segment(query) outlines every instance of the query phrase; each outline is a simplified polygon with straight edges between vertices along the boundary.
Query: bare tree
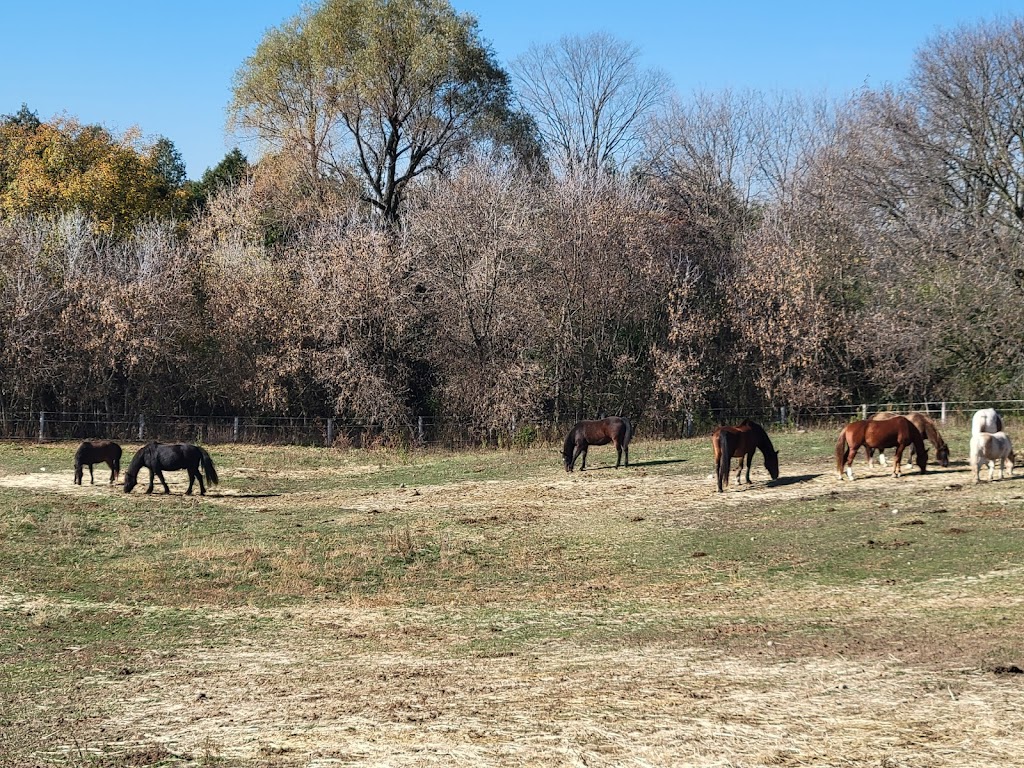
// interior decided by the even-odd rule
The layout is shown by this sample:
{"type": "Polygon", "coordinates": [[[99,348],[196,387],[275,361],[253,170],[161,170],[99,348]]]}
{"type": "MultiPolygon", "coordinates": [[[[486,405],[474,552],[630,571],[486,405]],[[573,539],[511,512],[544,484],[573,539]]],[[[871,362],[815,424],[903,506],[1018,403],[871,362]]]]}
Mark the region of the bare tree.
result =
{"type": "Polygon", "coordinates": [[[581,172],[591,174],[599,171],[628,168],[640,153],[645,122],[665,103],[670,87],[668,77],[655,69],[641,69],[639,49],[608,34],[595,34],[584,37],[564,36],[556,44],[534,45],[510,66],[521,103],[536,122],[554,168],[564,173],[581,172]]]}

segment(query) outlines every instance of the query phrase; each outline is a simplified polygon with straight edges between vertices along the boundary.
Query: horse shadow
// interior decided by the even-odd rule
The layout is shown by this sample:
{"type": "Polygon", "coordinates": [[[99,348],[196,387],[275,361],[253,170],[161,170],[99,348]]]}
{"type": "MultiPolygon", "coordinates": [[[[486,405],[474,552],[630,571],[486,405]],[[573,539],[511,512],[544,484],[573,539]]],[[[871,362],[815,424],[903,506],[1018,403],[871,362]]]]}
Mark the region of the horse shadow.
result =
{"type": "Polygon", "coordinates": [[[679,458],[672,459],[666,459],[650,460],[638,462],[631,462],[629,466],[632,467],[641,467],[665,465],[685,462],[687,459],[679,458]]]}
{"type": "MultiPolygon", "coordinates": [[[[628,466],[619,468],[647,467],[685,462],[687,459],[666,459],[635,462],[631,461],[628,466]]],[[[606,464],[608,465],[589,466],[584,470],[580,470],[588,473],[599,470],[616,469],[616,465],[606,464]]]]}
{"type": "Polygon", "coordinates": [[[775,487],[791,485],[808,482],[823,476],[824,473],[789,476],[780,476],[777,480],[768,481],[768,486],[775,487]]]}

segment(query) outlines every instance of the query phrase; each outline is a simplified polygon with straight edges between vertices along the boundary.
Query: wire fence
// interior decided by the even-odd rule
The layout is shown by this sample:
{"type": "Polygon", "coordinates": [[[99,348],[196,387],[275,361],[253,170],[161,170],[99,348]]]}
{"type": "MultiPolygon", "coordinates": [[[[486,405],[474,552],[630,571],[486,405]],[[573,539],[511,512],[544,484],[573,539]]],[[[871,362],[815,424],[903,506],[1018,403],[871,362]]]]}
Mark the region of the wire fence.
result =
{"type": "MultiPolygon", "coordinates": [[[[445,421],[422,417],[402,427],[353,422],[331,417],[133,415],[96,413],[47,411],[18,413],[0,412],[0,439],[46,441],[105,439],[139,442],[153,440],[222,444],[226,443],[314,445],[340,447],[368,447],[395,445],[462,449],[488,445],[505,447],[559,441],[571,424],[551,421],[514,424],[503,430],[483,429],[465,422],[445,421]]],[[[807,427],[836,425],[863,418],[878,411],[921,412],[942,423],[964,423],[979,408],[994,407],[1006,416],[1024,414],[1024,400],[974,401],[930,401],[847,404],[816,408],[715,409],[674,418],[654,416],[636,420],[634,431],[648,437],[676,438],[708,434],[717,423],[733,423],[746,417],[772,427],[807,427]]]]}

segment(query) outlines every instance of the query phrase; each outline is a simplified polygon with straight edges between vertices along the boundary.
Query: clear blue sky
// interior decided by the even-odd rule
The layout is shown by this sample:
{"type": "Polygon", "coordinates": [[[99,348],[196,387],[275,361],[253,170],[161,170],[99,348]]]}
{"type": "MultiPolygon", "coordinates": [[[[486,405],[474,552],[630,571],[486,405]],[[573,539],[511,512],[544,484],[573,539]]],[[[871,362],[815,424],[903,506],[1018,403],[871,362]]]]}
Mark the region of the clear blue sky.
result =
{"type": "MultiPolygon", "coordinates": [[[[1024,0],[863,0],[857,4],[815,0],[804,2],[650,0],[452,0],[457,10],[477,15],[482,36],[491,43],[503,66],[535,43],[551,42],[566,34],[610,33],[641,48],[644,64],[667,71],[681,95],[699,88],[824,91],[836,97],[866,84],[874,87],[906,79],[915,50],[938,31],[981,20],[1024,15],[1024,0]]],[[[137,125],[146,137],[167,136],[183,155],[190,178],[197,178],[238,142],[225,136],[224,123],[233,74],[256,47],[264,32],[299,13],[300,0],[0,0],[3,44],[0,48],[0,114],[14,113],[24,102],[44,120],[63,114],[119,132],[137,125]]]]}

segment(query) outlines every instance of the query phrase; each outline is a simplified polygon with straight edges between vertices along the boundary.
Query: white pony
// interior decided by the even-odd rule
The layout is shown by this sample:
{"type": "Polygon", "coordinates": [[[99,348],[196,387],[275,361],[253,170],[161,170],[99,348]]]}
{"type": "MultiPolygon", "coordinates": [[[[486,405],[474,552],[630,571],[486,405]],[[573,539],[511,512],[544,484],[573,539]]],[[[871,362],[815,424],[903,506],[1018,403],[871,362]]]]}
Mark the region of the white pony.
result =
{"type": "Polygon", "coordinates": [[[997,411],[993,408],[977,410],[972,419],[972,435],[983,433],[994,433],[1001,432],[1003,428],[1003,423],[1001,418],[997,411]]]}
{"type": "Polygon", "coordinates": [[[993,480],[995,460],[999,460],[1000,474],[1000,479],[1004,479],[1004,464],[1007,459],[1010,465],[1009,473],[1012,478],[1015,458],[1010,439],[1004,432],[989,433],[980,432],[972,435],[970,443],[970,465],[975,474],[975,483],[979,483],[981,466],[987,459],[989,470],[989,481],[993,480]]]}

